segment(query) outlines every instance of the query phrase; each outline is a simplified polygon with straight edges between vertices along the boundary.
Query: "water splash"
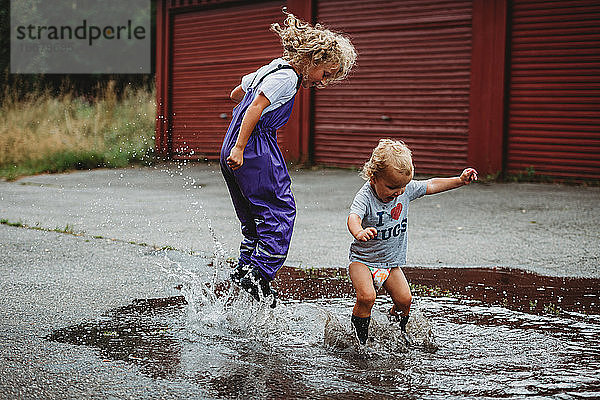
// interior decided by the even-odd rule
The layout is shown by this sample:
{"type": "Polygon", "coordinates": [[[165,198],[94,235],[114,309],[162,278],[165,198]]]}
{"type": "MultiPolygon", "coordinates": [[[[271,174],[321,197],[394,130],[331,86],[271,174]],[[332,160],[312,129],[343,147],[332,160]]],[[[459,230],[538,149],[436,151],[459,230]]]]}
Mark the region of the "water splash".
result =
{"type": "Polygon", "coordinates": [[[347,307],[340,309],[347,313],[341,316],[330,310],[323,310],[326,316],[324,328],[323,341],[324,345],[338,351],[357,353],[369,352],[380,357],[385,357],[390,354],[406,353],[412,348],[420,348],[427,351],[434,352],[438,347],[435,341],[432,325],[427,317],[417,307],[413,307],[406,329],[406,333],[409,340],[408,344],[404,333],[397,323],[390,322],[384,307],[373,308],[369,329],[369,339],[364,347],[359,344],[354,331],[350,323],[350,318],[347,307]]]}
{"type": "MultiPolygon", "coordinates": [[[[264,302],[257,302],[247,293],[232,283],[229,276],[235,263],[234,260],[226,258],[226,253],[211,227],[209,227],[214,246],[214,251],[210,259],[184,256],[177,252],[164,252],[164,258],[165,262],[157,264],[170,275],[179,288],[187,303],[188,327],[192,333],[200,335],[214,335],[226,329],[233,334],[242,335],[253,340],[268,341],[271,337],[279,335],[287,329],[284,321],[290,320],[290,309],[284,305],[280,305],[274,311],[264,302]]],[[[206,223],[210,223],[210,219],[206,218],[206,223]]]]}

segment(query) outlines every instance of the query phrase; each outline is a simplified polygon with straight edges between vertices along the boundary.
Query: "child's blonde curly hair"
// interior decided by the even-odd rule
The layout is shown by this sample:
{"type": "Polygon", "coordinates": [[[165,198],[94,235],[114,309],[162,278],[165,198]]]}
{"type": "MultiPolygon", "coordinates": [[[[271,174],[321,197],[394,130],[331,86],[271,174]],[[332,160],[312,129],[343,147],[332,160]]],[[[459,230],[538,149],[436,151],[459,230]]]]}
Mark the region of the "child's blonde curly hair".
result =
{"type": "Polygon", "coordinates": [[[388,139],[380,139],[379,143],[373,151],[371,157],[364,165],[360,174],[364,179],[369,180],[380,175],[384,171],[389,168],[393,168],[407,176],[413,175],[413,167],[411,150],[405,145],[403,141],[388,139]]]}
{"type": "Polygon", "coordinates": [[[312,27],[289,12],[284,7],[283,11],[286,16],[283,27],[277,23],[271,24],[271,30],[279,35],[283,48],[283,58],[301,69],[300,73],[306,77],[309,68],[325,64],[334,64],[339,65],[338,71],[316,86],[323,87],[333,82],[345,79],[355,63],[357,54],[350,40],[342,34],[325,29],[322,25],[318,24],[312,27]]]}

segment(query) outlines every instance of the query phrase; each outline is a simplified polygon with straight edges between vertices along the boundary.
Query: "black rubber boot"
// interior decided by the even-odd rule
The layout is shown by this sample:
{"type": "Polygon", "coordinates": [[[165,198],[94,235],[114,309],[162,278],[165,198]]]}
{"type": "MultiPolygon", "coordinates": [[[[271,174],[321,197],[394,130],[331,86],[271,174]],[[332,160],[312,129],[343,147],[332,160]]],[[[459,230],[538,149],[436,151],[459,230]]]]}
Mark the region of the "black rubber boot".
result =
{"type": "Polygon", "coordinates": [[[276,307],[276,303],[277,293],[275,290],[270,287],[270,282],[265,279],[261,277],[262,278],[259,282],[259,286],[261,290],[263,298],[266,299],[272,297],[272,301],[270,305],[271,309],[276,307]]]}
{"type": "Polygon", "coordinates": [[[248,273],[242,278],[240,280],[240,286],[253,297],[254,297],[256,301],[260,301],[258,285],[260,277],[255,276],[260,273],[254,269],[248,273]]]}
{"type": "Polygon", "coordinates": [[[239,263],[234,269],[232,273],[230,275],[230,279],[235,283],[239,285],[242,278],[250,271],[250,267],[246,265],[239,263]]]}
{"type": "Polygon", "coordinates": [[[406,331],[406,327],[409,317],[408,315],[401,315],[394,313],[392,313],[393,309],[392,308],[388,314],[388,319],[393,323],[397,323],[401,330],[403,338],[407,346],[412,345],[412,341],[410,337],[406,331]]]}
{"type": "Polygon", "coordinates": [[[365,345],[368,338],[368,330],[370,321],[370,317],[358,317],[352,314],[351,321],[353,326],[354,326],[357,337],[359,341],[362,345],[365,345]]]}
{"type": "Polygon", "coordinates": [[[272,297],[272,301],[270,305],[271,308],[275,308],[276,304],[276,292],[271,288],[269,283],[267,279],[263,277],[261,273],[255,268],[249,272],[242,278],[239,283],[242,288],[247,292],[257,301],[261,301],[261,296],[265,299],[272,297]]]}
{"type": "Polygon", "coordinates": [[[399,323],[399,325],[402,331],[405,332],[406,332],[406,327],[409,317],[408,315],[404,316],[400,316],[399,323]]]}

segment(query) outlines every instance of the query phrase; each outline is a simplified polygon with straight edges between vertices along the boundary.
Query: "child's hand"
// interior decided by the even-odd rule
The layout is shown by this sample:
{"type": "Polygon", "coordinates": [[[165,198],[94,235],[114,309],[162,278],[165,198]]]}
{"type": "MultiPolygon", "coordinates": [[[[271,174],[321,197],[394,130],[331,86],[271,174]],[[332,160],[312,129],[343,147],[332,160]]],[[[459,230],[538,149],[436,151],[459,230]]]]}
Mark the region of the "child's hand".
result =
{"type": "Polygon", "coordinates": [[[478,178],[478,174],[476,170],[472,168],[468,168],[464,170],[460,176],[460,178],[463,183],[463,184],[467,185],[473,181],[476,181],[478,178]]]}
{"type": "Polygon", "coordinates": [[[368,241],[369,239],[373,239],[377,234],[377,230],[372,227],[368,227],[364,229],[358,232],[358,234],[354,237],[358,240],[363,241],[368,241]]]}
{"type": "Polygon", "coordinates": [[[236,170],[240,168],[243,164],[243,150],[240,150],[235,147],[234,146],[231,150],[229,155],[227,159],[227,164],[232,170],[236,170]]]}

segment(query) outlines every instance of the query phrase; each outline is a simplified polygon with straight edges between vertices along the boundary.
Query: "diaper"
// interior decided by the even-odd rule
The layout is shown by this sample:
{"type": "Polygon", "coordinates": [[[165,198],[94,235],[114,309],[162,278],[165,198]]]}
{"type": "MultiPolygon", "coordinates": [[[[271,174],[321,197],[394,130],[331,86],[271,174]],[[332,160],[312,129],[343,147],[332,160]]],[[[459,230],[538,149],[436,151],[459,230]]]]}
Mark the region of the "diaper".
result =
{"type": "Polygon", "coordinates": [[[378,268],[368,267],[371,273],[373,278],[373,282],[376,289],[380,289],[389,276],[390,272],[390,268],[378,268]]]}

